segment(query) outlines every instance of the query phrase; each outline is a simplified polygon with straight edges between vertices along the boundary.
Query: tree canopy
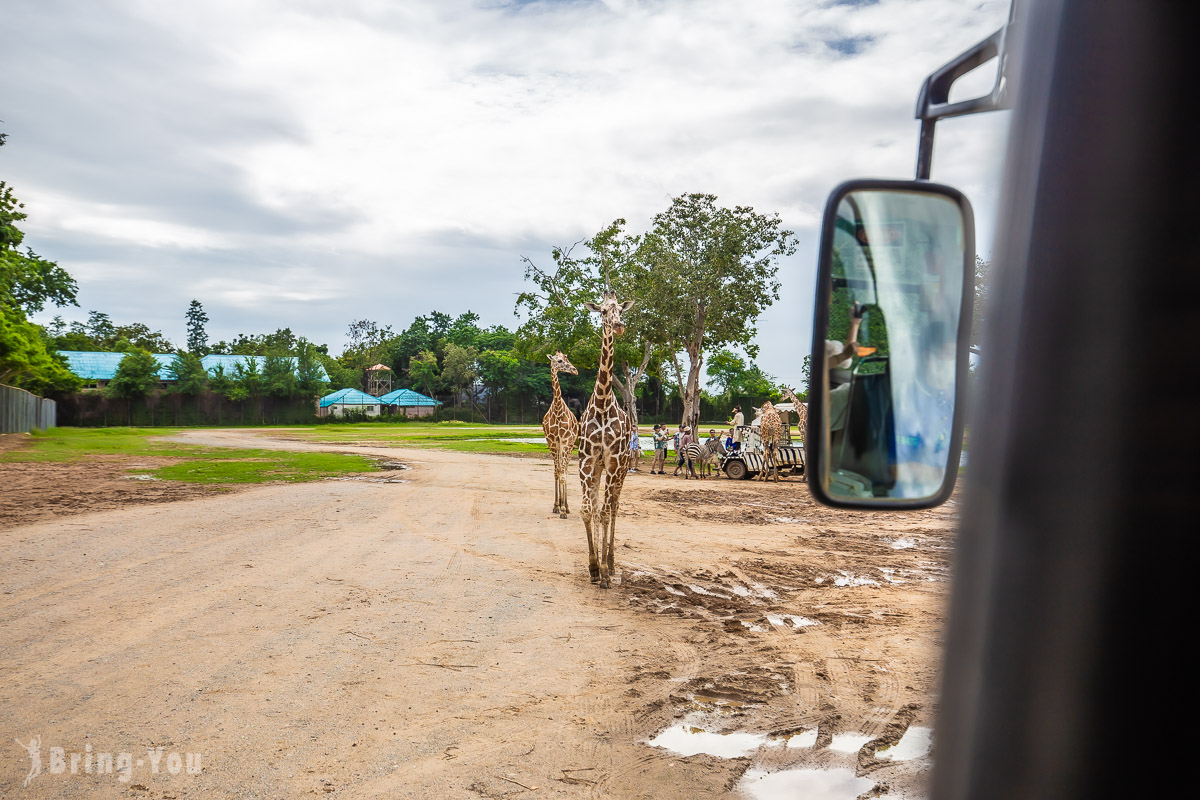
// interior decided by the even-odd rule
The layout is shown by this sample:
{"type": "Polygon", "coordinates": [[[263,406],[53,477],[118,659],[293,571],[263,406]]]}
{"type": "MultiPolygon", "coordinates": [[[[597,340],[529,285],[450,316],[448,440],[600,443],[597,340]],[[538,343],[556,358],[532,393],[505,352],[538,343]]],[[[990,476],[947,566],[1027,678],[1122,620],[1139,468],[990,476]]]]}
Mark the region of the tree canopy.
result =
{"type": "Polygon", "coordinates": [[[24,235],[17,225],[28,217],[6,182],[0,181],[0,382],[11,383],[36,392],[73,389],[80,383],[48,344],[41,328],[27,319],[29,315],[42,311],[48,305],[76,305],[77,284],[65,269],[43,258],[27,247],[21,251],[24,235]]]}

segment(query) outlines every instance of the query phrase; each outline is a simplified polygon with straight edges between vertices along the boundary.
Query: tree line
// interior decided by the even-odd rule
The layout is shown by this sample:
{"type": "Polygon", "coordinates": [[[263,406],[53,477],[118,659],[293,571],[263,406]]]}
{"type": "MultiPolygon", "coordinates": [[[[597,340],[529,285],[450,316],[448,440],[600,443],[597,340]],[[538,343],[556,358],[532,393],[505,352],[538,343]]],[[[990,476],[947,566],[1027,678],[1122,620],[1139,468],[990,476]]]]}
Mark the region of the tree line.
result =
{"type": "Polygon", "coordinates": [[[535,257],[522,256],[526,286],[514,305],[520,321],[514,328],[481,324],[477,313],[431,311],[402,326],[371,320],[352,320],[340,353],[335,356],[328,345],[309,342],[289,327],[210,343],[207,314],[201,300],[192,300],[185,313],[187,337],[182,347],[142,322],[118,322],[102,311],[89,311],[86,321],[66,322],[60,315],[44,326],[28,319],[49,306],[77,306],[77,284],[67,270],[22,246],[23,206],[0,181],[0,380],[41,393],[72,393],[82,387],[57,350],[126,352],[106,390],[110,396],[134,399],[159,393],[162,378],[171,380],[167,391],[181,397],[212,393],[241,404],[261,398],[313,398],[330,389],[366,388],[368,368],[382,363],[395,375],[395,388],[409,388],[440,399],[457,412],[493,421],[528,418],[546,406],[552,393],[547,356],[561,349],[581,371],[578,376],[560,375],[564,395],[579,409],[586,401],[595,379],[600,341],[598,322],[583,306],[608,290],[635,302],[617,345],[614,368],[618,397],[636,422],[640,409],[662,414],[665,408],[682,406],[682,419],[698,423],[702,400],[718,406],[740,396],[779,397],[776,380],[756,366],[755,325],[760,315],[778,296],[778,260],[795,252],[794,234],[782,228],[778,214],[760,214],[748,207],[721,208],[712,194],[689,194],[675,198],[644,233],[630,233],[621,218],[571,247],[553,249],[544,268],[535,257]],[[265,356],[261,367],[254,360],[237,362],[231,370],[205,371],[199,359],[208,354],[265,356]],[[165,371],[151,353],[173,354],[165,371]],[[701,387],[701,372],[707,364],[707,384],[701,387]]]}

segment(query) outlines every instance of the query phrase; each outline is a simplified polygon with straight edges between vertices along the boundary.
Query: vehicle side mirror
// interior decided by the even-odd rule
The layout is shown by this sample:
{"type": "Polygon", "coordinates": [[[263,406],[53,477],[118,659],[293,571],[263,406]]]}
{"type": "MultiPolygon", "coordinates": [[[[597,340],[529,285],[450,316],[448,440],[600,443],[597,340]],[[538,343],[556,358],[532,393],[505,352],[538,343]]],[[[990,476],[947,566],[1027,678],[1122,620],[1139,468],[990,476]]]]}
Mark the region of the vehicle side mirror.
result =
{"type": "Polygon", "coordinates": [[[939,505],[951,495],[959,472],[973,294],[975,248],[973,216],[969,201],[956,189],[923,181],[858,180],[842,184],[830,195],[823,219],[815,310],[806,443],[810,488],[817,501],[838,507],[914,509],[939,505]]]}

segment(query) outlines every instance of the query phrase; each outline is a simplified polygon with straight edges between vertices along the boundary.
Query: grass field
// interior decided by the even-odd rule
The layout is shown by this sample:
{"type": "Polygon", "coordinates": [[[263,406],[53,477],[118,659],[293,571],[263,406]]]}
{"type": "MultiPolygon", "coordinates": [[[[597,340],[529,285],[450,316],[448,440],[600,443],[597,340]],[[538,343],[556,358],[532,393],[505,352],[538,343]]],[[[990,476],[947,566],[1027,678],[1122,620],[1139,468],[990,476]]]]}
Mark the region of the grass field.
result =
{"type": "Polygon", "coordinates": [[[209,484],[238,484],[277,481],[292,482],[316,480],[345,474],[371,472],[378,470],[372,460],[358,455],[327,453],[304,453],[257,449],[212,448],[162,441],[162,437],[170,436],[182,428],[56,428],[33,434],[32,446],[0,453],[0,462],[85,461],[91,459],[153,458],[172,459],[171,463],[149,468],[130,469],[131,474],[144,474],[162,480],[209,484]]]}
{"type": "Polygon", "coordinates": [[[454,450],[464,452],[480,452],[506,454],[532,453],[543,454],[548,452],[541,427],[534,425],[475,425],[467,423],[443,422],[435,423],[408,422],[391,425],[384,423],[354,423],[288,427],[285,436],[310,441],[332,443],[374,444],[454,450]],[[509,441],[535,438],[537,441],[509,441]]]}

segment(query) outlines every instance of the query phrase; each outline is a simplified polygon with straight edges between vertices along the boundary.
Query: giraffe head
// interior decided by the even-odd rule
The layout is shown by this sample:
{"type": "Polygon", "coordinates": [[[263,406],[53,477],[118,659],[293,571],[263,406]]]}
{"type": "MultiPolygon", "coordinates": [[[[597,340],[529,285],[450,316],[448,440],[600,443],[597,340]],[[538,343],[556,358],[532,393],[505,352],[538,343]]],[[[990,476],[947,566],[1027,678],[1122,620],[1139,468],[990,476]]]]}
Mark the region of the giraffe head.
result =
{"type": "Polygon", "coordinates": [[[615,293],[605,291],[600,304],[588,302],[584,306],[589,310],[600,314],[603,326],[612,330],[614,334],[621,336],[624,332],[624,326],[621,317],[622,312],[627,311],[634,305],[634,301],[619,302],[615,293]]]}
{"type": "Polygon", "coordinates": [[[563,372],[574,375],[578,375],[578,371],[561,351],[557,351],[553,354],[548,356],[551,364],[551,368],[553,372],[563,372]]]}

